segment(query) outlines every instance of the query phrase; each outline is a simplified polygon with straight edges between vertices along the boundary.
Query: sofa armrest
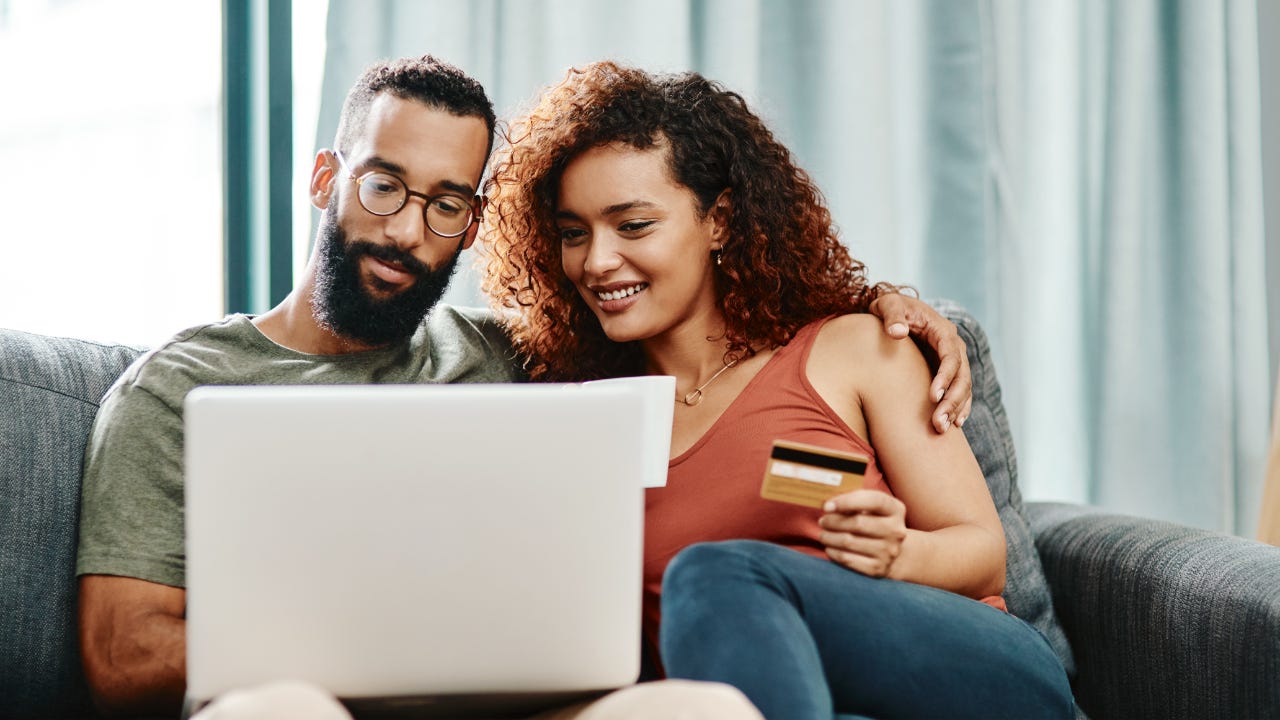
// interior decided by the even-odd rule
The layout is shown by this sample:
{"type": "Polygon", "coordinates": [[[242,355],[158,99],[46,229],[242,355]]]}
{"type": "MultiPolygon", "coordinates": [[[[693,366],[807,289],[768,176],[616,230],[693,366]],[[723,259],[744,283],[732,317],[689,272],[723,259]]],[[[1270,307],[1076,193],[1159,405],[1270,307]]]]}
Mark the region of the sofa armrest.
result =
{"type": "Polygon", "coordinates": [[[1086,506],[1028,502],[1026,507],[1056,609],[1077,660],[1076,700],[1091,718],[1248,718],[1273,716],[1280,708],[1280,548],[1236,537],[1166,522],[1110,513],[1086,506]]]}

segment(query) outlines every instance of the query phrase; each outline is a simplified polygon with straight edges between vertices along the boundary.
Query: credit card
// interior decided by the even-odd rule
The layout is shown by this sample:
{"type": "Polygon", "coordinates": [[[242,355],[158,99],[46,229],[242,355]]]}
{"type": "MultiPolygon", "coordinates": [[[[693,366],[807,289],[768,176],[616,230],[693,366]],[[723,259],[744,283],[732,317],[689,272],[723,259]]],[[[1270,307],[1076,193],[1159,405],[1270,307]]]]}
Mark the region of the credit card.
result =
{"type": "Polygon", "coordinates": [[[863,455],[811,445],[775,439],[761,489],[761,498],[819,508],[831,497],[860,488],[869,459],[863,455]]]}

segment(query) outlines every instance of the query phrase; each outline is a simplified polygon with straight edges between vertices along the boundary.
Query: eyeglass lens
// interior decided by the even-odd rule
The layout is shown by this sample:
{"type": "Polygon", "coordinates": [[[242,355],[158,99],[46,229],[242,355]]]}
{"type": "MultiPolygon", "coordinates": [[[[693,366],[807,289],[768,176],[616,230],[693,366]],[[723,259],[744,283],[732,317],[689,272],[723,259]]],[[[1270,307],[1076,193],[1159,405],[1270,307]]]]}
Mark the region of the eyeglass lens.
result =
{"type": "MultiPolygon", "coordinates": [[[[358,180],[359,186],[358,196],[361,203],[369,212],[379,215],[394,214],[407,203],[409,191],[400,179],[393,175],[375,172],[363,176],[358,180]]],[[[431,230],[437,234],[447,237],[460,235],[470,227],[473,217],[471,204],[461,196],[449,194],[441,194],[427,198],[425,205],[425,219],[431,230]]]]}

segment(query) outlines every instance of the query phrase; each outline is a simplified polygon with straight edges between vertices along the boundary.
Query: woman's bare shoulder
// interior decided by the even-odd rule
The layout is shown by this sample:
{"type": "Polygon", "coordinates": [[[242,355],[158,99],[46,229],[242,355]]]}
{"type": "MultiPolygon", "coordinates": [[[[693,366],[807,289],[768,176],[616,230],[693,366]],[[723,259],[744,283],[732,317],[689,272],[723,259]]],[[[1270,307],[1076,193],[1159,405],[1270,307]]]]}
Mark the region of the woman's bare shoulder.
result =
{"type": "Polygon", "coordinates": [[[864,365],[910,361],[923,357],[914,343],[907,339],[894,338],[888,335],[880,318],[868,313],[852,313],[831,318],[823,327],[819,334],[819,341],[815,347],[815,351],[820,348],[824,354],[833,353],[848,360],[857,359],[864,365]]]}

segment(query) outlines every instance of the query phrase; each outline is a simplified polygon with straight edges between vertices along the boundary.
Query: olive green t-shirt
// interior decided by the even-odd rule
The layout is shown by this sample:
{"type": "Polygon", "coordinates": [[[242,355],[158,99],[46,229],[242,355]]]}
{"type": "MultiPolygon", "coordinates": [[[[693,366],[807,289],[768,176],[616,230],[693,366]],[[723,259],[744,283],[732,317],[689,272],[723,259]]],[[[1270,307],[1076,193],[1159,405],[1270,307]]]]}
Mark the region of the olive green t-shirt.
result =
{"type": "Polygon", "coordinates": [[[105,395],[86,448],[82,495],[77,573],[129,576],[176,587],[185,587],[183,447],[183,398],[198,385],[283,385],[397,383],[487,383],[521,381],[509,341],[488,311],[437,305],[410,340],[380,350],[338,355],[308,355],[278,345],[262,334],[246,315],[230,315],[221,322],[190,328],[138,359],[105,395]]]}

